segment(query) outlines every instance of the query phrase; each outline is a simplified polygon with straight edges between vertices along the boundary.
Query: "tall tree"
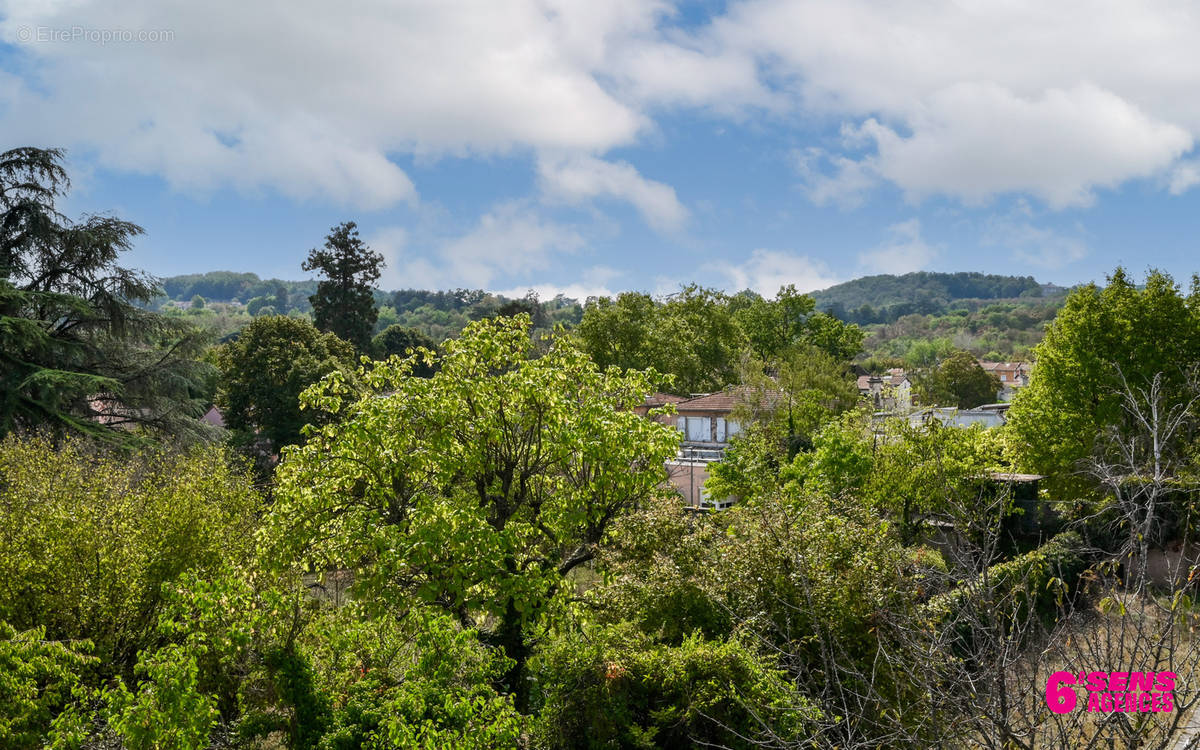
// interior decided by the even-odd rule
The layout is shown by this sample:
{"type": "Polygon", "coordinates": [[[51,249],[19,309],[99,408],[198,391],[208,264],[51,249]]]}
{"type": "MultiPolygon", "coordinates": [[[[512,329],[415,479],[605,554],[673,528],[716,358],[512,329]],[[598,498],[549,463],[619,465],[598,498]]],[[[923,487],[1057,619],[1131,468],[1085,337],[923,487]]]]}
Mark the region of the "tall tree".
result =
{"type": "Polygon", "coordinates": [[[267,439],[274,451],[301,441],[301,428],[309,421],[309,416],[301,412],[299,398],[302,391],[333,370],[352,370],[354,356],[353,347],[333,334],[320,332],[307,320],[278,316],[265,316],[256,319],[244,328],[237,339],[220,347],[217,358],[221,372],[217,400],[223,408],[226,424],[250,441],[257,435],[267,439]]]}
{"type": "Polygon", "coordinates": [[[304,271],[318,271],[326,278],[319,282],[316,294],[310,297],[313,308],[315,324],[320,330],[330,332],[353,344],[359,352],[368,352],[370,345],[370,339],[377,317],[373,288],[384,264],[382,255],[373,251],[361,240],[355,222],[345,222],[333,228],[322,249],[313,248],[302,266],[304,271]]]}
{"type": "Polygon", "coordinates": [[[1073,291],[1036,351],[1036,363],[1030,385],[1018,392],[1008,417],[1025,467],[1038,472],[1058,475],[1052,481],[1057,484],[1072,476],[1078,483],[1083,461],[1094,457],[1097,437],[1114,427],[1129,435],[1137,422],[1123,406],[1122,393],[1131,388],[1146,389],[1157,375],[1166,397],[1162,408],[1170,410],[1187,397],[1186,383],[1200,364],[1200,279],[1193,278],[1191,294],[1184,296],[1170,275],[1152,270],[1140,290],[1121,268],[1117,268],[1104,288],[1088,284],[1073,291]]]}
{"type": "Polygon", "coordinates": [[[613,519],[661,491],[665,461],[676,453],[679,434],[672,428],[638,416],[633,410],[657,385],[654,374],[598,367],[567,339],[557,339],[545,355],[534,359],[528,316],[478,321],[443,346],[433,378],[412,377],[412,359],[380,362],[361,376],[371,392],[356,400],[336,374],[304,394],[307,405],[337,414],[280,466],[278,504],[272,520],[281,561],[301,559],[320,568],[355,567],[355,584],[363,600],[405,612],[419,601],[443,608],[469,629],[479,629],[515,663],[503,682],[524,711],[530,687],[524,670],[531,651],[526,636],[546,622],[574,589],[570,572],[593,559],[613,519]]]}
{"type": "Polygon", "coordinates": [[[70,187],[61,150],[24,147],[0,155],[0,433],[42,425],[114,437],[134,434],[114,427],[144,426],[175,434],[200,435],[204,428],[196,418],[203,410],[211,367],[196,360],[207,337],[184,321],[171,319],[140,307],[161,293],[154,278],[117,265],[117,258],[143,230],[138,225],[108,216],[89,216],[76,222],[62,215],[54,206],[70,187]]]}

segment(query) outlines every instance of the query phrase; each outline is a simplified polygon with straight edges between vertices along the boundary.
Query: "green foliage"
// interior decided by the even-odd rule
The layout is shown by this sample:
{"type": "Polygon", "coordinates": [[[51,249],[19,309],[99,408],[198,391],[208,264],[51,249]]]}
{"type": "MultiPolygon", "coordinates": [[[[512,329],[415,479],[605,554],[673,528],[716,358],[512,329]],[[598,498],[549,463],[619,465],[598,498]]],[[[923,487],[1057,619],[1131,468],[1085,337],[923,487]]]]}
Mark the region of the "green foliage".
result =
{"type": "Polygon", "coordinates": [[[921,532],[922,518],[933,517],[953,523],[964,533],[999,522],[999,511],[980,501],[989,497],[993,490],[986,478],[989,471],[1010,470],[1003,461],[1003,439],[1000,432],[977,425],[967,428],[944,426],[936,420],[916,426],[902,420],[892,420],[882,435],[872,436],[874,468],[864,483],[862,495],[872,506],[887,513],[897,521],[901,538],[905,544],[911,544],[921,532]]]}
{"type": "Polygon", "coordinates": [[[288,454],[278,472],[278,503],[271,518],[272,540],[280,561],[304,560],[319,569],[346,567],[356,570],[355,594],[382,607],[404,608],[416,600],[439,606],[474,628],[477,618],[495,623],[486,633],[518,664],[507,685],[519,695],[525,686],[518,673],[526,655],[525,628],[545,616],[569,572],[593,558],[612,518],[655,494],[665,475],[663,462],[677,451],[677,431],[638,416],[632,410],[657,386],[656,374],[599,369],[566,338],[553,341],[545,355],[534,360],[527,316],[476,322],[442,348],[433,378],[413,377],[414,359],[379,362],[359,373],[367,394],[357,398],[337,372],[304,394],[305,406],[339,418],[310,431],[308,443],[288,454]]]}
{"type": "Polygon", "coordinates": [[[56,200],[64,196],[69,182],[62,164],[62,151],[20,147],[0,154],[0,436],[13,431],[40,427],[88,433],[123,442],[135,434],[127,428],[142,427],[178,438],[204,437],[207,431],[196,418],[204,412],[203,382],[210,368],[196,359],[207,337],[182,320],[168,318],[140,307],[158,293],[151,278],[117,265],[117,259],[143,230],[137,225],[111,217],[92,216],[74,223],[55,210],[56,200]]]}
{"type": "MultiPolygon", "coordinates": [[[[922,605],[921,616],[936,626],[957,628],[964,639],[970,637],[970,628],[965,627],[965,621],[979,618],[1019,622],[1034,613],[1048,623],[1059,613],[1067,595],[1076,591],[1093,558],[1089,547],[1078,533],[1072,531],[1059,534],[1037,549],[1014,558],[990,566],[984,574],[945,593],[937,595],[922,605]]],[[[968,640],[955,644],[960,648],[969,647],[968,640]]]]}
{"type": "MultiPolygon", "coordinates": [[[[17,750],[42,747],[52,721],[66,709],[72,710],[80,680],[80,674],[97,661],[86,654],[91,645],[87,642],[67,643],[45,640],[45,627],[19,632],[0,619],[0,746],[17,750]]],[[[57,732],[56,740],[70,741],[57,732]]]]}
{"type": "Polygon", "coordinates": [[[894,321],[905,314],[943,312],[949,304],[964,299],[998,299],[1041,296],[1041,286],[1031,277],[1020,277],[966,273],[915,272],[898,276],[886,274],[862,277],[811,294],[820,310],[836,308],[842,311],[853,311],[848,315],[844,312],[838,316],[863,324],[894,321]],[[869,313],[863,307],[872,308],[869,313]]]}
{"type": "Polygon", "coordinates": [[[675,389],[682,393],[715,391],[736,381],[743,350],[762,361],[775,361],[796,350],[818,349],[836,360],[848,359],[861,349],[862,333],[857,326],[847,325],[824,313],[814,313],[811,298],[798,294],[793,286],[782,287],[775,300],[765,300],[757,295],[730,296],[693,285],[659,302],[643,293],[624,292],[614,300],[606,297],[588,301],[578,331],[583,347],[598,364],[638,368],[652,367],[675,376],[675,389]]]}
{"type": "Polygon", "coordinates": [[[131,670],[140,650],[157,641],[156,622],[162,604],[161,587],[189,569],[210,569],[248,559],[260,501],[243,474],[229,470],[225,451],[212,446],[179,453],[164,449],[145,450],[133,458],[72,439],[56,447],[43,437],[21,440],[11,437],[0,442],[0,484],[4,489],[4,502],[0,504],[0,617],[19,629],[43,628],[52,640],[92,640],[104,674],[131,670]]]}
{"type": "Polygon", "coordinates": [[[302,265],[303,270],[320,272],[325,278],[318,283],[317,291],[311,298],[315,325],[320,330],[332,333],[349,342],[360,352],[367,352],[377,316],[372,283],[378,280],[383,263],[382,255],[371,250],[360,240],[355,222],[345,222],[331,229],[323,249],[312,249],[302,265]]]}
{"type": "Polygon", "coordinates": [[[701,522],[694,531],[679,536],[658,534],[654,545],[617,546],[601,560],[612,584],[597,594],[604,620],[630,620],[652,634],[703,632],[710,638],[728,634],[714,631],[714,623],[741,623],[758,631],[761,636],[789,650],[800,649],[800,656],[819,669],[820,644],[810,639],[813,634],[827,634],[839,643],[849,660],[869,659],[873,653],[872,618],[881,611],[903,611],[906,587],[900,578],[906,553],[889,534],[888,524],[855,507],[838,504],[790,485],[773,493],[764,492],[722,514],[719,531],[701,522]],[[674,607],[674,599],[660,595],[660,590],[690,591],[708,604],[693,604],[682,612],[655,611],[656,607],[674,607]],[[690,581],[686,588],[680,583],[663,583],[672,576],[690,581]],[[712,614],[724,610],[724,619],[712,614]]]}
{"type": "Polygon", "coordinates": [[[315,664],[341,667],[328,670],[331,681],[322,685],[338,699],[338,708],[332,713],[331,726],[318,745],[323,750],[406,747],[432,748],[519,747],[527,722],[514,708],[511,698],[497,694],[491,687],[511,666],[501,652],[482,646],[474,632],[457,628],[450,618],[418,610],[401,622],[387,617],[364,619],[359,611],[330,612],[309,635],[313,645],[312,657],[315,664]]]}
{"type": "Polygon", "coordinates": [[[172,654],[180,649],[197,654],[195,675],[188,678],[189,695],[199,696],[195,704],[221,707],[223,720],[244,743],[282,734],[288,747],[327,750],[406,747],[515,747],[526,723],[508,699],[490,687],[512,664],[499,651],[482,646],[475,632],[458,628],[451,618],[415,606],[402,616],[370,613],[370,608],[354,604],[326,606],[280,581],[252,577],[228,571],[212,578],[187,577],[171,592],[171,606],[161,621],[164,634],[181,642],[158,653],[172,654]]]}
{"type": "Polygon", "coordinates": [[[964,410],[995,402],[1002,383],[997,376],[984,370],[969,352],[957,351],[946,357],[933,369],[916,377],[915,386],[916,395],[922,404],[932,406],[954,406],[964,410]]]}
{"type": "Polygon", "coordinates": [[[534,735],[536,746],[550,748],[651,748],[711,745],[735,748],[755,746],[754,739],[768,739],[767,728],[784,741],[802,737],[808,724],[821,712],[789,685],[786,676],[735,638],[712,642],[694,634],[675,646],[658,644],[627,623],[560,635],[539,652],[535,669],[540,710],[534,735]]]}
{"type": "Polygon", "coordinates": [[[260,434],[277,451],[284,446],[298,443],[302,440],[301,429],[313,416],[301,413],[299,396],[307,388],[331,372],[352,369],[354,354],[351,345],[330,333],[322,333],[305,320],[277,316],[257,318],[245,328],[237,339],[222,346],[218,351],[217,360],[221,373],[217,398],[227,426],[242,433],[246,441],[260,434]]]}
{"type": "MultiPolygon", "coordinates": [[[[410,353],[423,348],[431,352],[436,349],[436,344],[429,338],[415,329],[393,324],[372,339],[372,354],[377,359],[386,359],[391,356],[407,357],[410,353]]],[[[433,371],[431,366],[420,360],[413,366],[413,374],[419,377],[430,377],[433,371]]]]}
{"type": "Polygon", "coordinates": [[[825,424],[814,436],[812,451],[797,454],[792,463],[780,470],[780,482],[796,482],[797,487],[828,496],[846,499],[860,496],[875,467],[875,454],[868,414],[862,411],[846,413],[842,418],[825,424]]]}
{"type": "Polygon", "coordinates": [[[1136,288],[1123,269],[1116,269],[1103,290],[1091,284],[1074,290],[1036,351],[1037,361],[1029,386],[1017,393],[1009,418],[1022,465],[1039,473],[1052,475],[1051,484],[1060,489],[1079,484],[1078,463],[1094,454],[1097,437],[1113,426],[1125,434],[1134,434],[1130,415],[1122,409],[1120,393],[1123,381],[1144,389],[1155,375],[1162,372],[1167,401],[1161,405],[1165,411],[1189,397],[1184,384],[1200,360],[1200,287],[1194,279],[1192,293],[1185,298],[1169,275],[1151,271],[1143,289],[1136,288]]]}
{"type": "Polygon", "coordinates": [[[905,314],[886,323],[868,326],[864,348],[874,356],[903,359],[909,368],[930,367],[959,348],[987,360],[1029,360],[1032,349],[1042,340],[1046,324],[1053,319],[1065,300],[1065,295],[1057,295],[1045,300],[1036,299],[995,302],[985,300],[953,303],[957,307],[942,314],[905,314]]]}
{"type": "Polygon", "coordinates": [[[214,701],[198,691],[198,673],[197,656],[203,653],[203,648],[168,645],[139,659],[136,672],[144,677],[134,692],[121,683],[106,695],[109,713],[109,724],[130,750],[201,750],[207,746],[210,732],[218,717],[214,701]]]}
{"type": "Polygon", "coordinates": [[[604,297],[588,301],[578,331],[583,348],[601,368],[612,365],[637,369],[651,368],[675,375],[674,388],[684,393],[718,390],[736,379],[737,356],[741,343],[741,334],[733,319],[728,297],[722,293],[692,285],[660,302],[645,294],[632,292],[621,293],[616,300],[604,297]]]}

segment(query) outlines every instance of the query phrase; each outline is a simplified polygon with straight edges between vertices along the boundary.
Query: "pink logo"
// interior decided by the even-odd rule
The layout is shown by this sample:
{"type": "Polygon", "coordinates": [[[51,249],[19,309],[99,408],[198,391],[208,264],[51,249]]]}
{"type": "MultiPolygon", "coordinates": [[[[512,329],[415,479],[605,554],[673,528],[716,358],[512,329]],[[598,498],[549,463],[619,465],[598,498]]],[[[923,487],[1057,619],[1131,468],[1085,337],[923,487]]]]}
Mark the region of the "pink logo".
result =
{"type": "Polygon", "coordinates": [[[1067,713],[1077,708],[1078,698],[1076,690],[1085,686],[1089,694],[1086,710],[1090,712],[1168,712],[1174,710],[1173,692],[1177,675],[1173,672],[1081,672],[1077,674],[1058,670],[1050,676],[1046,686],[1046,702],[1051,711],[1057,713],[1067,713]]]}

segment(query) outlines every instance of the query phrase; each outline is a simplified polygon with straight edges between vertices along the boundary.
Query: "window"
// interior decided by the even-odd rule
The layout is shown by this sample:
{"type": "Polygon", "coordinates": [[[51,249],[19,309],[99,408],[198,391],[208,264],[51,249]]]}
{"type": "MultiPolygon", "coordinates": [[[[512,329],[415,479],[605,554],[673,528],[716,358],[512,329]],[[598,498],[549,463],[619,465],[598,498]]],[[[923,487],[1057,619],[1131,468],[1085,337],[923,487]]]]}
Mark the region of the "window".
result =
{"type": "Polygon", "coordinates": [[[707,417],[686,417],[686,440],[696,442],[711,442],[711,420],[707,417]]]}

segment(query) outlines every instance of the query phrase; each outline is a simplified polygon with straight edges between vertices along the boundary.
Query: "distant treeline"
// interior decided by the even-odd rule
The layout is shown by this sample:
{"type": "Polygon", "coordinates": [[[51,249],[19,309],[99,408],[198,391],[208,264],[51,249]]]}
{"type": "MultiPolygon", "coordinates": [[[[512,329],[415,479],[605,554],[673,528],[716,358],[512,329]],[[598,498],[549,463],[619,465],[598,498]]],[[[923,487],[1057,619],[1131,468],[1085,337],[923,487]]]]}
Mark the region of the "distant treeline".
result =
{"type": "Polygon", "coordinates": [[[899,276],[881,275],[863,277],[812,294],[818,308],[846,321],[864,325],[894,322],[907,314],[942,315],[953,309],[973,310],[992,300],[1041,297],[1048,294],[1056,295],[1064,289],[1038,283],[1032,276],[1006,276],[968,272],[950,273],[916,272],[899,276]]]}

